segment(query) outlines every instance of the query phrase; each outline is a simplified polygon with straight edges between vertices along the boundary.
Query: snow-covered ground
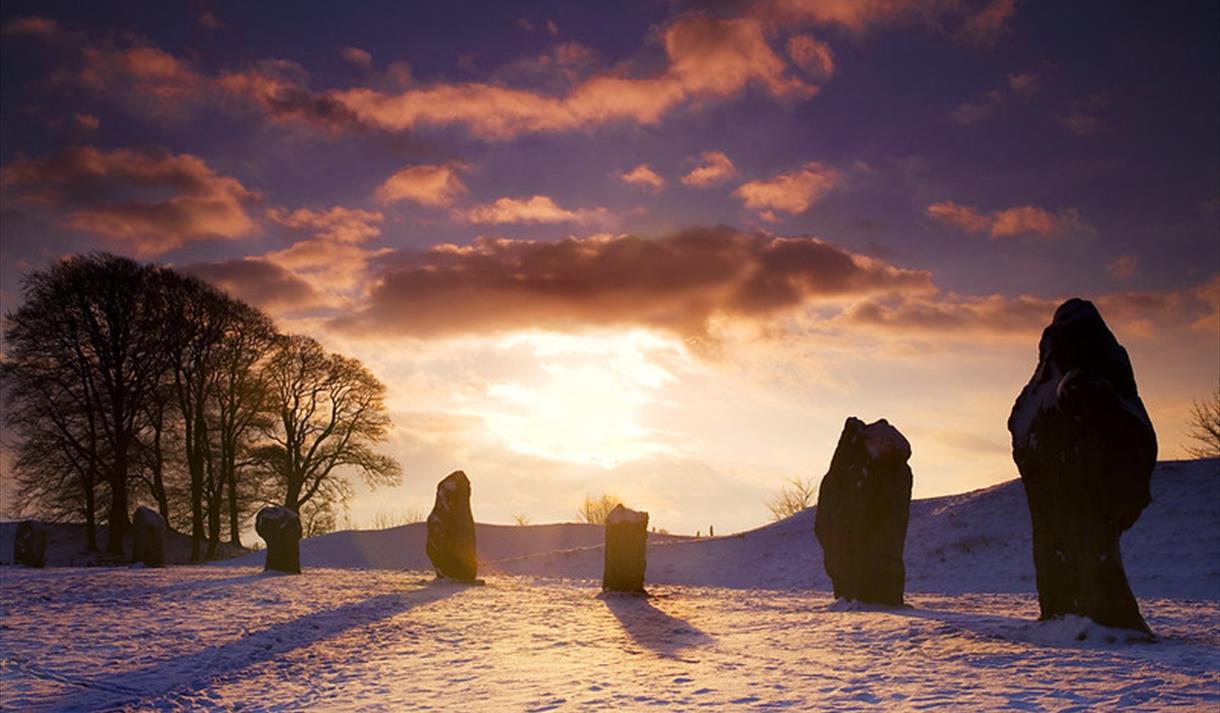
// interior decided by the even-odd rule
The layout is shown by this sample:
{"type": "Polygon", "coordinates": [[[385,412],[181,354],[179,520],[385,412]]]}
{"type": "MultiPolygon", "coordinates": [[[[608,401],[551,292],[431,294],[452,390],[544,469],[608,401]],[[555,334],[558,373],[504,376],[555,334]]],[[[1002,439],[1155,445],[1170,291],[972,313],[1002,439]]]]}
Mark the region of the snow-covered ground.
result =
{"type": "Polygon", "coordinates": [[[0,703],[5,710],[492,710],[919,709],[942,706],[960,710],[1220,709],[1220,461],[1161,464],[1154,479],[1154,503],[1124,540],[1125,557],[1140,604],[1159,641],[1145,644],[1082,620],[1037,623],[1025,506],[1019,484],[913,503],[907,558],[911,609],[877,610],[831,603],[808,513],[749,533],[713,539],[659,538],[649,549],[650,598],[599,597],[600,540],[595,529],[578,526],[480,527],[479,539],[488,585],[474,588],[434,582],[419,559],[418,528],[334,535],[305,542],[302,577],[262,575],[260,552],[221,566],[161,569],[0,569],[0,703]]]}

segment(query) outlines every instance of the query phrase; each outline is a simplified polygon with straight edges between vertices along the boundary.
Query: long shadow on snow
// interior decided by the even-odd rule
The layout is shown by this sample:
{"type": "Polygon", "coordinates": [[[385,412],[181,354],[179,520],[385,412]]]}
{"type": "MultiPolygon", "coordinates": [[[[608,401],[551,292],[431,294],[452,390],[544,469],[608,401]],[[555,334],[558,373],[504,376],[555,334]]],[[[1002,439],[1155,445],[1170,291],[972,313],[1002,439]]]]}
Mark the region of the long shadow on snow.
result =
{"type": "Polygon", "coordinates": [[[682,650],[704,645],[714,641],[711,637],[685,620],[672,616],[657,608],[647,597],[609,594],[602,597],[607,607],[618,620],[622,628],[634,643],[666,658],[677,658],[682,650]]]}
{"type": "Polygon", "coordinates": [[[50,710],[108,710],[146,700],[204,688],[212,680],[283,656],[290,652],[341,634],[446,598],[464,590],[464,586],[447,583],[431,583],[414,590],[382,595],[309,614],[253,632],[231,642],[174,658],[144,668],[90,679],[62,680],[84,689],[79,693],[50,701],[45,707],[50,710]],[[127,696],[128,700],[100,700],[97,693],[109,693],[127,696]],[[186,672],[195,673],[184,680],[186,672]]]}

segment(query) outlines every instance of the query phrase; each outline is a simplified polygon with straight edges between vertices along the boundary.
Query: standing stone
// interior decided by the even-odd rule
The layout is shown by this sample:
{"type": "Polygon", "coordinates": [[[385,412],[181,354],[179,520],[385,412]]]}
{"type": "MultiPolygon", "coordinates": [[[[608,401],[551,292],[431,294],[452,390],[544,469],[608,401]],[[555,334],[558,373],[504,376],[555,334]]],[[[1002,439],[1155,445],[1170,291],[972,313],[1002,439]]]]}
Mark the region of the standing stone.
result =
{"type": "Polygon", "coordinates": [[[631,510],[619,504],[608,514],[605,525],[605,553],[602,591],[636,593],[643,594],[646,565],[646,548],[648,513],[631,510]]]}
{"type": "Polygon", "coordinates": [[[462,471],[455,471],[442,480],[437,487],[435,505],[427,520],[426,552],[438,575],[461,581],[474,582],[477,577],[476,542],[475,526],[470,505],[471,489],[470,481],[462,471]]]}
{"type": "Polygon", "coordinates": [[[133,515],[132,528],[132,562],[141,562],[147,567],[163,567],[165,563],[167,528],[166,523],[159,513],[145,506],[140,506],[133,515]]]}
{"type": "Polygon", "coordinates": [[[894,606],[903,605],[905,578],[903,555],[908,523],[913,477],[907,462],[911,454],[910,444],[904,436],[884,419],[867,425],[858,418],[848,417],[828,470],[820,485],[814,530],[823,550],[824,567],[831,580],[836,598],[894,606]]]}
{"type": "Polygon", "coordinates": [[[13,559],[16,564],[30,567],[41,568],[45,566],[48,535],[44,527],[32,521],[23,521],[17,526],[15,534],[13,559]]]}
{"type": "Polygon", "coordinates": [[[289,509],[278,506],[268,506],[259,510],[256,517],[256,533],[266,541],[266,556],[265,571],[276,571],[297,574],[301,573],[299,547],[302,531],[299,515],[289,509]]]}
{"type": "Polygon", "coordinates": [[[1070,614],[1086,616],[1101,625],[1149,632],[1122,567],[1120,534],[1132,526],[1150,500],[1150,482],[1157,455],[1157,438],[1137,390],[1130,360],[1091,302],[1073,298],[1059,307],[1039,342],[1039,362],[1030,381],[1017,398],[1008,422],[1014,457],[1026,492],[1033,528],[1033,551],[1042,620],[1070,614]]]}

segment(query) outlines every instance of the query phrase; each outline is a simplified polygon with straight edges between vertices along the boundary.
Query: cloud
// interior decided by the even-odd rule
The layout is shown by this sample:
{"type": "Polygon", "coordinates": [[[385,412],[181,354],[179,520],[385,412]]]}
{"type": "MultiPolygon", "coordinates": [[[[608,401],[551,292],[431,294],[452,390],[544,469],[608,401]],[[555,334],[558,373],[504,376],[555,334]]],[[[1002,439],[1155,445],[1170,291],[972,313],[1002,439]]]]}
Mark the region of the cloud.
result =
{"type": "Polygon", "coordinates": [[[967,43],[982,46],[989,46],[994,44],[1005,29],[1005,25],[1015,14],[1016,0],[991,0],[978,11],[968,16],[954,36],[967,43]]]}
{"type": "Polygon", "coordinates": [[[653,192],[659,192],[664,189],[666,182],[661,176],[656,173],[646,164],[640,164],[630,171],[618,174],[618,178],[625,184],[643,187],[653,192]]]}
{"type": "MultiPolygon", "coordinates": [[[[1072,295],[1050,298],[1025,295],[1011,297],[1002,295],[966,296],[954,293],[899,294],[887,300],[866,299],[858,302],[840,316],[838,320],[848,326],[935,336],[939,339],[955,335],[974,340],[980,336],[1003,339],[1033,340],[1050,322],[1056,308],[1072,295]]],[[[1122,292],[1082,296],[1093,301],[1111,327],[1137,339],[1155,339],[1171,331],[1185,334],[1193,330],[1207,331],[1217,324],[1216,294],[1220,281],[1219,274],[1196,286],[1166,291],[1122,292]]]]}
{"type": "Polygon", "coordinates": [[[184,113],[204,105],[210,100],[211,80],[194,70],[189,63],[161,49],[128,39],[125,44],[118,46],[110,43],[87,46],[82,49],[82,65],[76,80],[93,91],[112,95],[154,115],[172,115],[184,113]]]}
{"type": "Polygon", "coordinates": [[[1137,271],[1139,262],[1137,257],[1130,255],[1121,255],[1108,265],[1108,271],[1114,276],[1121,279],[1126,279],[1132,277],[1137,271]]]}
{"type": "Polygon", "coordinates": [[[0,28],[0,34],[9,35],[27,35],[47,38],[57,36],[61,33],[61,29],[57,21],[50,18],[35,16],[13,19],[0,28]]]}
{"type": "Polygon", "coordinates": [[[266,216],[273,222],[293,231],[311,234],[309,238],[295,242],[287,248],[265,254],[263,259],[290,271],[313,284],[316,293],[329,294],[339,299],[358,294],[366,283],[366,268],[370,260],[386,253],[388,249],[367,249],[364,244],[381,233],[379,225],[385,219],[382,213],[336,206],[325,210],[298,209],[290,212],[277,209],[269,210],[266,216]]]}
{"type": "Polygon", "coordinates": [[[826,43],[819,41],[808,35],[801,34],[791,36],[786,43],[787,53],[793,63],[818,81],[824,81],[833,76],[836,70],[836,65],[832,51],[826,43]]]}
{"type": "Polygon", "coordinates": [[[246,208],[260,200],[258,195],[246,189],[237,179],[216,174],[201,158],[187,154],[172,154],[164,150],[137,151],[120,148],[109,152],[90,147],[77,147],[46,158],[17,160],[0,169],[0,186],[27,202],[38,203],[61,215],[68,226],[81,231],[95,233],[126,245],[141,257],[157,255],[198,240],[239,238],[253,233],[257,227],[246,208]]]}
{"type": "Polygon", "coordinates": [[[507,140],[525,133],[568,131],[619,121],[654,124],[680,104],[733,97],[753,83],[777,98],[810,97],[817,88],[787,75],[785,62],[770,48],[759,24],[751,19],[715,19],[699,14],[682,16],[663,31],[662,38],[669,64],[659,75],[640,77],[630,75],[625,67],[587,78],[561,97],[528,90],[483,83],[437,84],[390,95],[365,86],[331,93],[330,97],[361,122],[381,129],[399,131],[428,126],[461,126],[472,136],[487,140],[507,140]]]}
{"type": "Polygon", "coordinates": [[[458,175],[466,169],[465,164],[455,163],[439,165],[423,165],[407,166],[395,173],[379,186],[375,193],[375,198],[379,203],[388,204],[406,200],[430,207],[448,207],[459,196],[467,192],[467,188],[458,175]]]}
{"type": "Polygon", "coordinates": [[[351,46],[344,46],[340,52],[341,56],[344,60],[353,65],[365,69],[370,69],[372,66],[372,54],[363,49],[351,46]]]}
{"type": "Polygon", "coordinates": [[[100,119],[95,115],[78,113],[73,115],[73,122],[77,128],[87,131],[95,131],[100,125],[100,119]]]}
{"type": "Polygon", "coordinates": [[[1064,209],[1055,213],[1030,205],[1020,206],[994,211],[986,215],[972,207],[960,205],[951,201],[945,201],[927,206],[926,213],[933,219],[956,227],[970,234],[987,234],[992,238],[1018,237],[1024,235],[1036,235],[1049,238],[1071,233],[1090,233],[1094,229],[1083,221],[1076,209],[1064,209]]]}
{"type": "Polygon", "coordinates": [[[960,104],[951,111],[950,118],[959,125],[969,125],[989,116],[1002,106],[1013,99],[1026,100],[1035,95],[1040,89],[1040,82],[1035,74],[1025,73],[1008,74],[1005,87],[987,90],[974,100],[960,104]]]}
{"type": "Polygon", "coordinates": [[[864,33],[875,27],[903,23],[918,23],[946,33],[962,42],[984,46],[993,44],[1003,32],[1007,22],[1015,15],[1015,0],[990,0],[982,4],[965,0],[761,0],[754,5],[752,14],[772,27],[780,28],[811,24],[821,26],[833,26],[858,34],[864,33]]]}
{"type": "Polygon", "coordinates": [[[205,10],[199,15],[198,20],[199,25],[205,29],[214,30],[223,29],[225,26],[215,13],[209,10],[205,10]]]}
{"type": "Polygon", "coordinates": [[[589,223],[604,219],[605,215],[604,209],[581,210],[569,210],[561,207],[550,197],[543,195],[534,195],[527,199],[503,197],[489,204],[476,205],[464,211],[455,211],[454,218],[476,224],[498,224],[521,223],[525,224],[576,223],[589,223]]]}
{"type": "Polygon", "coordinates": [[[1070,131],[1070,132],[1079,136],[1086,136],[1095,133],[1100,127],[1101,122],[1097,117],[1078,112],[1073,112],[1065,116],[1058,117],[1058,122],[1070,131]]]}
{"type": "Polygon", "coordinates": [[[309,75],[300,64],[286,60],[266,60],[252,65],[240,71],[222,74],[214,83],[215,89],[223,95],[237,99],[255,107],[275,123],[294,123],[335,133],[363,129],[361,123],[352,111],[328,94],[314,92],[309,86],[309,75]]]}
{"type": "Polygon", "coordinates": [[[815,300],[896,291],[931,291],[929,273],[898,268],[811,237],[779,238],[720,227],[693,229],[654,239],[625,235],[567,239],[556,242],[480,238],[465,246],[444,244],[422,252],[403,251],[382,261],[385,268],[363,309],[336,322],[339,328],[362,334],[384,333],[422,337],[531,328],[562,329],[614,325],[634,325],[668,330],[683,336],[704,335],[710,319],[719,314],[764,319],[815,300]]]}
{"type": "Polygon", "coordinates": [[[181,267],[183,271],[205,280],[237,298],[276,314],[307,311],[326,304],[326,300],[309,281],[298,276],[292,271],[265,259],[259,258],[238,258],[220,261],[188,264],[181,267]]]}
{"type": "Polygon", "coordinates": [[[736,169],[725,153],[718,151],[705,151],[700,156],[701,164],[682,177],[681,181],[684,185],[702,188],[717,185],[726,181],[736,175],[736,169]]]}
{"type": "Polygon", "coordinates": [[[780,174],[768,179],[748,182],[738,187],[732,194],[742,200],[747,208],[774,218],[774,211],[780,211],[795,215],[805,212],[837,184],[839,180],[838,172],[818,162],[810,162],[798,170],[780,174]]]}

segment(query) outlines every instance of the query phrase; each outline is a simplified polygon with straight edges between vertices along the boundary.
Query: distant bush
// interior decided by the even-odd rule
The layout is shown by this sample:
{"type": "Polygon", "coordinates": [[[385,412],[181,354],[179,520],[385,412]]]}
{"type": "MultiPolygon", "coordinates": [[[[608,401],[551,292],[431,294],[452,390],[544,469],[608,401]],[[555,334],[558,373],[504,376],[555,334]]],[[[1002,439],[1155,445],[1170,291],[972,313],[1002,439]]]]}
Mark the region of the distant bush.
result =
{"type": "Polygon", "coordinates": [[[1187,446],[1187,451],[1192,455],[1199,458],[1210,457],[1220,457],[1220,383],[1212,396],[1201,401],[1194,401],[1189,422],[1190,430],[1188,434],[1197,445],[1187,446]]]}
{"type": "Polygon", "coordinates": [[[818,489],[818,481],[811,477],[805,478],[794,476],[787,479],[779,491],[766,502],[774,521],[780,521],[810,507],[815,503],[818,489]]]}
{"type": "Polygon", "coordinates": [[[401,511],[379,511],[373,518],[372,529],[381,530],[412,524],[424,522],[426,516],[421,508],[409,508],[401,511]]]}
{"type": "Polygon", "coordinates": [[[597,497],[586,495],[583,502],[578,510],[577,514],[581,521],[592,524],[604,524],[610,512],[623,502],[617,496],[610,494],[603,494],[597,497]]]}
{"type": "Polygon", "coordinates": [[[525,526],[530,524],[531,520],[529,516],[524,514],[518,514],[513,516],[515,524],[519,526],[525,526]]]}

